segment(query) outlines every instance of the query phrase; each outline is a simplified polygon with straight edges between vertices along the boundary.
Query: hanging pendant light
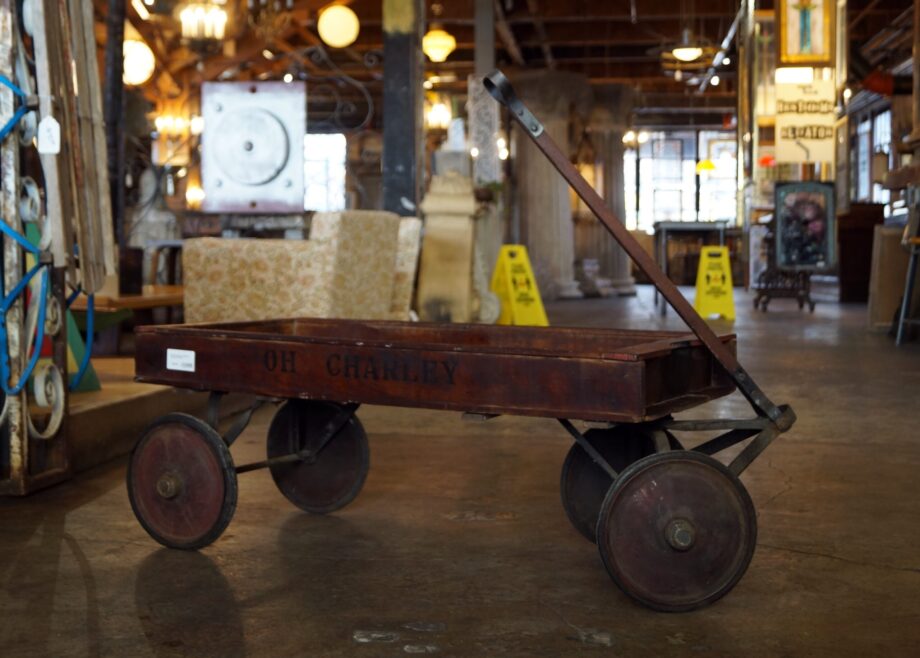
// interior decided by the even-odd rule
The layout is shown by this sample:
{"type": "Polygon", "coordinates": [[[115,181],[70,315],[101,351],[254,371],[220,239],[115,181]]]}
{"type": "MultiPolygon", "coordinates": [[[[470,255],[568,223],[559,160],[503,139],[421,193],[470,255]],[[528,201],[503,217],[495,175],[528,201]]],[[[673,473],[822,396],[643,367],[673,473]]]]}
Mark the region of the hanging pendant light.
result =
{"type": "Polygon", "coordinates": [[[703,53],[703,48],[692,40],[689,27],[683,30],[681,42],[671,50],[671,54],[677,59],[683,62],[691,62],[695,61],[701,57],[703,53]]]}
{"type": "Polygon", "coordinates": [[[716,166],[712,159],[707,158],[698,162],[696,166],[696,174],[700,174],[706,171],[712,171],[716,169],[716,166]]]}
{"type": "Polygon", "coordinates": [[[152,76],[156,67],[156,62],[154,54],[150,48],[144,41],[136,39],[125,39],[123,47],[124,67],[123,82],[129,86],[139,86],[145,84],[152,76]]]}
{"type": "Polygon", "coordinates": [[[431,24],[429,31],[425,34],[422,40],[422,49],[432,62],[439,63],[444,62],[447,58],[456,48],[456,40],[453,35],[444,30],[438,20],[443,11],[443,5],[438,2],[431,4],[430,10],[434,19],[431,24]]]}
{"type": "Polygon", "coordinates": [[[351,45],[357,39],[360,28],[359,19],[352,9],[344,5],[331,5],[320,11],[317,23],[317,30],[324,43],[334,48],[343,48],[351,45]]]}
{"type": "Polygon", "coordinates": [[[436,63],[444,62],[447,58],[456,48],[456,39],[449,33],[436,24],[433,24],[431,29],[427,32],[423,38],[422,44],[423,52],[428,56],[430,60],[436,63]]]}

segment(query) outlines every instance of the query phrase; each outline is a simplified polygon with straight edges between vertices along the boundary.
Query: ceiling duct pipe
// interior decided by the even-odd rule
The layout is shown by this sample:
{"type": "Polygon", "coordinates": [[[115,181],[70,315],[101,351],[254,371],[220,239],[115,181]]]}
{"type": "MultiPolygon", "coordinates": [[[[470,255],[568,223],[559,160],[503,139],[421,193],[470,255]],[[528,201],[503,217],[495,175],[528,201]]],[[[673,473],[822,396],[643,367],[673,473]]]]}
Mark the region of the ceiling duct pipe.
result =
{"type": "Polygon", "coordinates": [[[708,86],[713,76],[716,75],[718,67],[721,65],[734,38],[744,13],[743,5],[736,15],[720,45],[720,47],[713,57],[712,63],[705,74],[699,88],[700,93],[704,92],[708,86]]]}

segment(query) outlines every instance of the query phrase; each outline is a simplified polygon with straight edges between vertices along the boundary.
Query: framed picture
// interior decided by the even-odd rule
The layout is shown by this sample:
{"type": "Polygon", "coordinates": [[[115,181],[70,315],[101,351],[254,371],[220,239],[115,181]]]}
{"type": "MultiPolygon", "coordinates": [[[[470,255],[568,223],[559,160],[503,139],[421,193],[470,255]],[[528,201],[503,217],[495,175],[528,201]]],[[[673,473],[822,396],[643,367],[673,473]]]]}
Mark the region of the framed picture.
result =
{"type": "Polygon", "coordinates": [[[835,25],[834,21],[836,0],[777,0],[778,24],[778,66],[832,66],[836,55],[834,40],[835,25]]]}
{"type": "Polygon", "coordinates": [[[834,184],[817,182],[777,182],[775,188],[775,250],[777,267],[781,269],[816,271],[828,271],[836,265],[836,229],[834,184]]]}

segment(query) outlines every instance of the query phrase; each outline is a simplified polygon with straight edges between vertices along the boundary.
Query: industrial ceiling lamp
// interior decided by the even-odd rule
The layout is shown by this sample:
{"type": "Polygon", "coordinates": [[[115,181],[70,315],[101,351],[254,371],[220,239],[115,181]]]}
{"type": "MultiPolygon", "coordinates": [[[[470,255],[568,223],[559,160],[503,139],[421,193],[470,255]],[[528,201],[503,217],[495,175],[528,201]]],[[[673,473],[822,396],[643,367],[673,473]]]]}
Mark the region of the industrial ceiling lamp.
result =
{"type": "MultiPolygon", "coordinates": [[[[422,49],[432,62],[439,63],[444,62],[447,58],[456,48],[456,40],[451,34],[444,30],[438,22],[432,22],[430,29],[424,36],[422,42],[422,49]]],[[[436,17],[440,16],[442,9],[442,5],[436,3],[431,6],[432,15],[436,17]]]]}
{"type": "Polygon", "coordinates": [[[695,61],[701,57],[703,53],[703,48],[692,40],[691,36],[691,32],[689,28],[685,28],[682,33],[682,38],[680,43],[671,50],[671,54],[677,59],[683,62],[691,62],[695,61]]]}
{"type": "Polygon", "coordinates": [[[317,24],[318,33],[323,42],[334,48],[343,48],[351,45],[357,39],[360,28],[360,22],[354,11],[345,5],[333,4],[321,10],[317,24]]]}
{"type": "Polygon", "coordinates": [[[156,65],[154,54],[148,45],[144,41],[133,39],[125,39],[123,46],[124,67],[123,82],[129,86],[139,86],[147,82],[153,75],[156,65]]]}

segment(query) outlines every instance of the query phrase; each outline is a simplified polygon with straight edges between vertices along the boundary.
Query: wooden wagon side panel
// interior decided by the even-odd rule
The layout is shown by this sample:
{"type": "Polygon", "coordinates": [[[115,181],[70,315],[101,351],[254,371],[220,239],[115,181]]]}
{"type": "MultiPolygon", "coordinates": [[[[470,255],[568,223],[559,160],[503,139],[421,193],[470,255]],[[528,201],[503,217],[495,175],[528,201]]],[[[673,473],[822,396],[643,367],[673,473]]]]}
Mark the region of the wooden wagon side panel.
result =
{"type": "Polygon", "coordinates": [[[248,339],[211,333],[165,332],[138,332],[137,337],[136,375],[138,380],[201,390],[220,390],[276,397],[324,399],[337,401],[475,412],[633,422],[645,418],[644,364],[640,361],[608,361],[595,359],[473,353],[452,351],[387,348],[350,343],[309,343],[279,339],[248,339]]]}
{"type": "MultiPolygon", "coordinates": [[[[653,417],[677,412],[729,394],[736,388],[733,380],[705,347],[697,345],[690,347],[682,347],[653,359],[646,360],[645,376],[646,382],[646,414],[653,417]]],[[[736,349],[735,339],[725,340],[726,345],[733,354],[736,349]]]]}

